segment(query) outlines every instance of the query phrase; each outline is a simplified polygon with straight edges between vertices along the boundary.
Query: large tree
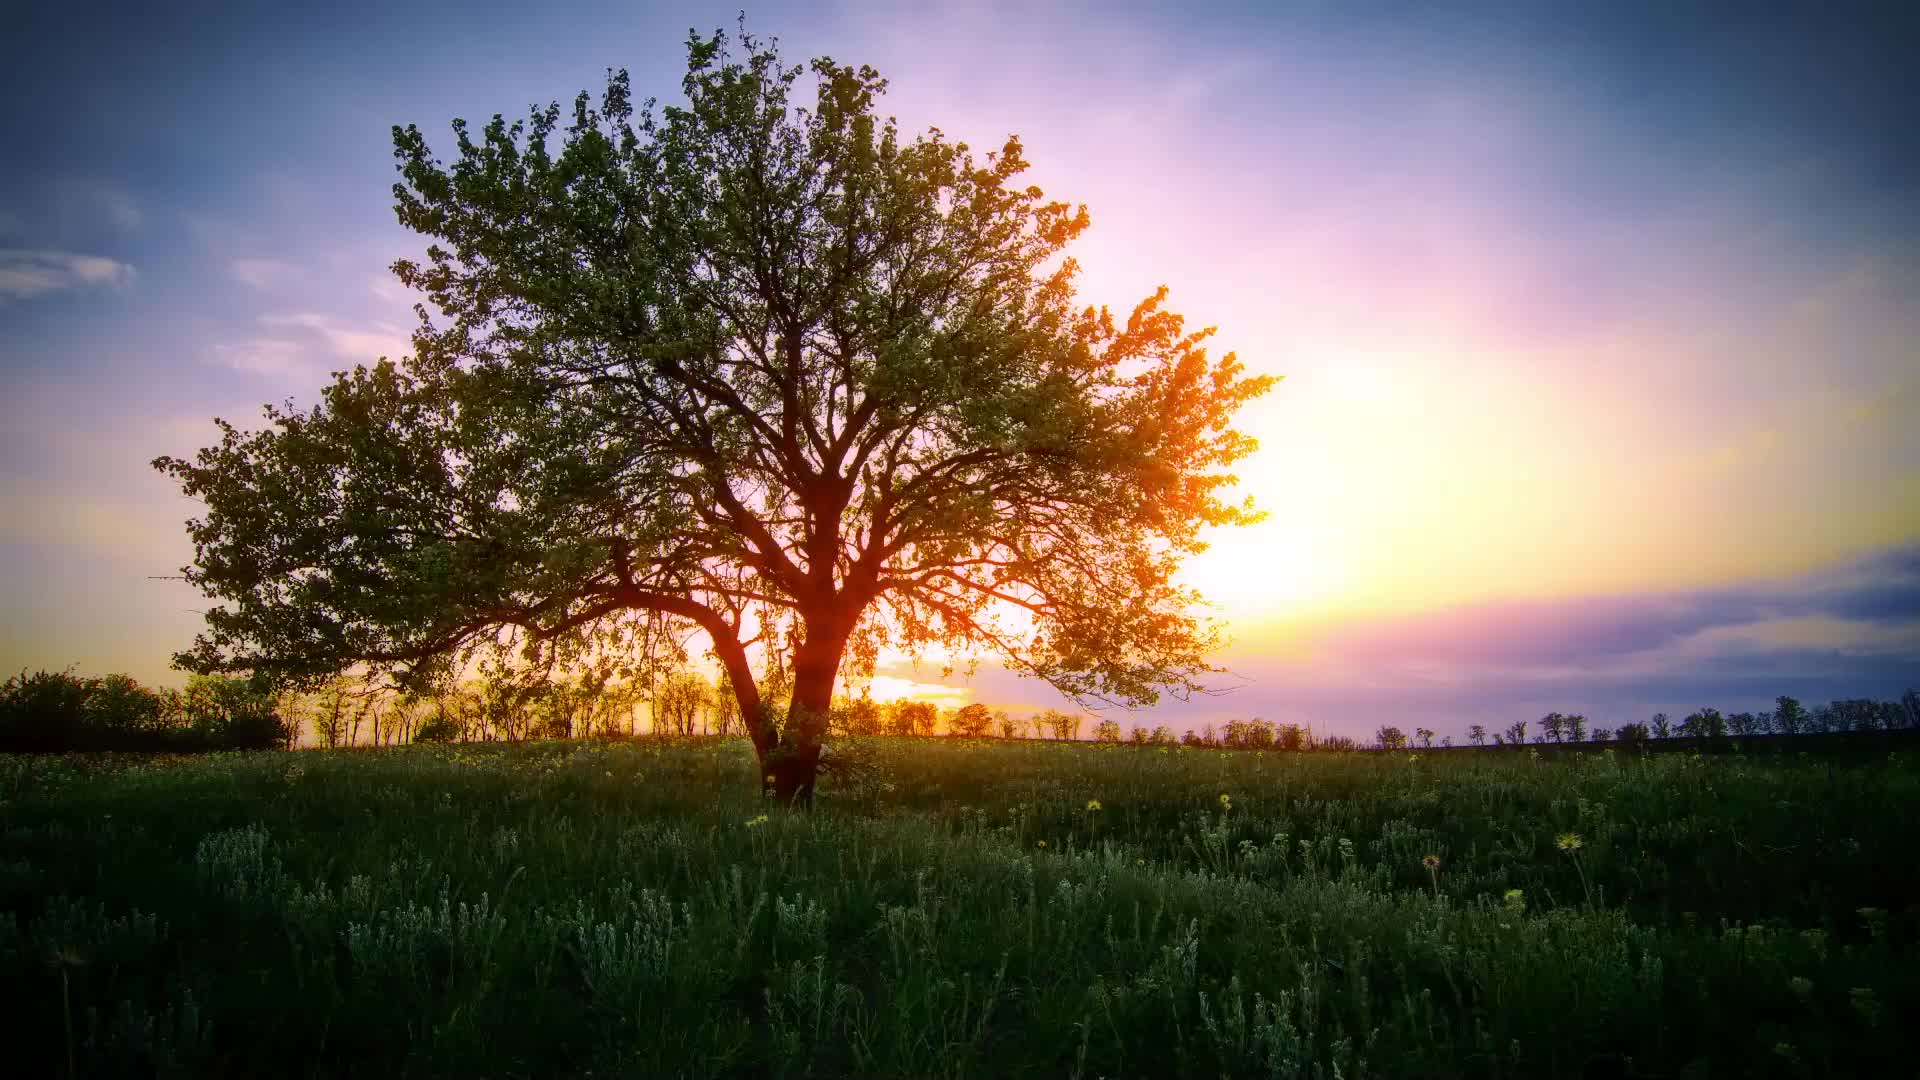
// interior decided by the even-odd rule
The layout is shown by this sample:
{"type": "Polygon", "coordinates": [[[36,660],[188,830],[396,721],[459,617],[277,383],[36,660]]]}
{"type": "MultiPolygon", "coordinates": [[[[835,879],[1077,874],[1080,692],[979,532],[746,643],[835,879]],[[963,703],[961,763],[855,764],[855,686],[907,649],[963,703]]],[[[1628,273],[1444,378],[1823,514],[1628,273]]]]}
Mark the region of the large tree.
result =
{"type": "Polygon", "coordinates": [[[1207,527],[1249,522],[1256,512],[1222,496],[1252,441],[1229,426],[1236,409],[1271,383],[1207,352],[1156,293],[1123,320],[1076,302],[1069,243],[1089,225],[1086,212],[1018,182],[1027,165],[1017,138],[981,158],[934,130],[908,141],[874,107],[886,84],[873,70],[813,61],[818,100],[808,109],[792,100],[802,72],[750,37],[690,38],[684,105],[633,105],[625,72],[610,75],[604,94],[473,131],[455,120],[455,154],[442,162],[416,127],[395,128],[398,219],[433,240],[424,261],[396,263],[399,280],[425,294],[411,356],[337,374],[316,408],[267,407],[265,428],[247,433],[223,422],[221,445],[154,463],[205,504],[187,577],[217,602],[182,666],[201,671],[249,670],[300,686],[356,665],[439,678],[473,663],[604,664],[697,640],[722,667],[774,794],[787,801],[810,798],[836,678],[847,667],[870,671],[880,647],[990,654],[1075,698],[1135,705],[1200,690],[1217,633],[1173,575],[1207,527]]]}

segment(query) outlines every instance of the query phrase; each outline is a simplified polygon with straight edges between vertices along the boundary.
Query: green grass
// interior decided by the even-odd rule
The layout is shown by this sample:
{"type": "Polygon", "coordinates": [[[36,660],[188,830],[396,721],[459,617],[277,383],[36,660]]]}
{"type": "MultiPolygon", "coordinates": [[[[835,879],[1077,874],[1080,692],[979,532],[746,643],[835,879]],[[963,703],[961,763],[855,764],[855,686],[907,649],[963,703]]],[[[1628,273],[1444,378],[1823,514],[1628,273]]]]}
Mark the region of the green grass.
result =
{"type": "Polygon", "coordinates": [[[862,748],[876,768],[799,814],[759,803],[750,753],[739,743],[550,744],[234,755],[182,760],[0,758],[0,981],[18,1075],[64,1075],[70,1046],[79,1075],[472,1076],[1850,1076],[1912,1071],[1917,1014],[1920,762],[1902,754],[1841,763],[1813,757],[1276,754],[881,739],[862,748]]]}

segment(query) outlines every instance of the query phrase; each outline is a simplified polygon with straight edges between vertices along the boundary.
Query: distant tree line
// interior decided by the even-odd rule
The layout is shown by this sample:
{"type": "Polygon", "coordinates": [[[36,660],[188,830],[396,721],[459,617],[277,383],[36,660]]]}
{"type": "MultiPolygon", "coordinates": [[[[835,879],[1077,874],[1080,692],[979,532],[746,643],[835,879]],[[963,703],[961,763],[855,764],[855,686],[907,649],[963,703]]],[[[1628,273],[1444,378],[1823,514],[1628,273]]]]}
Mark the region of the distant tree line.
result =
{"type": "MultiPolygon", "coordinates": [[[[1478,722],[1467,729],[1468,743],[1474,746],[1505,746],[1643,742],[1670,739],[1722,739],[1730,737],[1818,735],[1850,732],[1920,730],[1920,692],[1909,689],[1897,700],[1848,699],[1832,701],[1809,710],[1791,696],[1778,696],[1773,711],[1724,713],[1714,708],[1701,708],[1676,722],[1665,712],[1656,712],[1645,722],[1625,723],[1616,728],[1592,726],[1584,715],[1551,712],[1540,718],[1529,739],[1529,722],[1518,721],[1494,732],[1478,722]]],[[[1374,747],[1391,750],[1433,745],[1433,731],[1417,727],[1413,742],[1398,726],[1382,726],[1375,732],[1374,747]]]]}
{"type": "Polygon", "coordinates": [[[183,752],[277,748],[290,744],[294,730],[281,714],[276,697],[245,678],[194,675],[184,689],[149,688],[127,675],[86,676],[42,670],[10,677],[0,686],[0,752],[128,751],[183,752]]]}
{"type": "MultiPolygon", "coordinates": [[[[80,676],[67,672],[24,672],[0,684],[0,752],[117,751],[188,752],[227,749],[267,749],[300,744],[305,730],[319,747],[384,746],[410,743],[657,736],[744,736],[732,688],[688,667],[620,681],[592,671],[569,677],[478,678],[438,688],[408,688],[342,675],[305,694],[273,694],[245,678],[193,675],[184,689],[148,688],[126,675],[80,676]]],[[[1666,739],[1712,739],[1920,729],[1920,693],[1908,689],[1899,700],[1844,699],[1807,709],[1794,697],[1779,696],[1772,711],[1726,713],[1702,707],[1675,722],[1665,713],[1614,728],[1593,725],[1583,714],[1550,712],[1535,722],[1517,721],[1495,731],[1478,722],[1468,727],[1464,747],[1646,743],[1666,739]]],[[[830,733],[839,739],[875,736],[1079,740],[1089,719],[1085,714],[1048,709],[1020,716],[979,702],[945,709],[923,700],[878,701],[865,696],[836,698],[827,720],[830,733]]],[[[1237,750],[1344,751],[1364,748],[1351,736],[1317,735],[1307,726],[1252,718],[1176,732],[1167,725],[1126,727],[1109,715],[1093,720],[1091,735],[1096,742],[1151,748],[1180,746],[1237,750]]],[[[1367,748],[1394,750],[1453,747],[1453,739],[1425,727],[1382,725],[1367,748]]]]}

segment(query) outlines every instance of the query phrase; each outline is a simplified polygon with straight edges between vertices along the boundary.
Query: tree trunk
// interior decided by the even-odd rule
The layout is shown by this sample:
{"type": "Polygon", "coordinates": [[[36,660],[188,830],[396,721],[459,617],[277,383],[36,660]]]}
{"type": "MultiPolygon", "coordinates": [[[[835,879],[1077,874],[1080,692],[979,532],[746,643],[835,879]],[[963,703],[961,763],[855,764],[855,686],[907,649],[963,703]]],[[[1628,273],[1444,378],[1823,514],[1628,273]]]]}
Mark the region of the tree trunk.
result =
{"type": "Polygon", "coordinates": [[[782,805],[809,806],[814,793],[835,683],[848,635],[831,616],[807,619],[807,633],[795,652],[793,695],[785,722],[780,727],[777,740],[760,753],[763,789],[782,805]]]}

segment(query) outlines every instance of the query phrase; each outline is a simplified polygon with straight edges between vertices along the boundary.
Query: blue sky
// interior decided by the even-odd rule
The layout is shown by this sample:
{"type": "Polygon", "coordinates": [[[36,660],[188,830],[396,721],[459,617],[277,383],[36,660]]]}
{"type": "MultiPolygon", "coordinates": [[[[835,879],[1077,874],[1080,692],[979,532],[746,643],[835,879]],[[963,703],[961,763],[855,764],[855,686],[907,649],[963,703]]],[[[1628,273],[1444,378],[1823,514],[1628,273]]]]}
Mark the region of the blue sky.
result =
{"type": "MultiPolygon", "coordinates": [[[[1090,206],[1096,224],[1079,249],[1089,299],[1125,306],[1157,285],[1256,369],[1288,376],[1246,419],[1265,448],[1241,473],[1272,520],[1227,538],[1194,569],[1239,642],[1224,659],[1247,680],[1233,695],[1157,715],[1178,721],[1254,713],[1360,732],[1392,719],[1439,728],[1574,708],[1619,722],[1659,708],[1753,708],[1786,691],[1808,698],[1893,694],[1920,681],[1920,156],[1915,22],[1896,5],[1314,3],[1285,5],[756,5],[748,18],[795,62],[819,53],[876,66],[893,81],[887,105],[910,131],[934,125],[981,146],[1021,132],[1042,187],[1090,206]]],[[[205,5],[41,6],[20,12],[0,49],[0,103],[11,141],[0,177],[0,598],[3,665],[125,670],[156,682],[195,628],[199,598],[168,575],[192,555],[179,523],[194,512],[145,463],[210,442],[215,414],[246,423],[265,401],[311,401],[330,370],[404,351],[412,304],[385,269],[421,246],[393,222],[390,126],[412,122],[444,144],[450,118],[510,114],[600,85],[606,67],[628,67],[641,94],[675,94],[687,29],[731,27],[735,9],[688,5],[205,5]]],[[[970,691],[997,703],[1054,703],[987,667],[970,691]]]]}

